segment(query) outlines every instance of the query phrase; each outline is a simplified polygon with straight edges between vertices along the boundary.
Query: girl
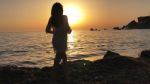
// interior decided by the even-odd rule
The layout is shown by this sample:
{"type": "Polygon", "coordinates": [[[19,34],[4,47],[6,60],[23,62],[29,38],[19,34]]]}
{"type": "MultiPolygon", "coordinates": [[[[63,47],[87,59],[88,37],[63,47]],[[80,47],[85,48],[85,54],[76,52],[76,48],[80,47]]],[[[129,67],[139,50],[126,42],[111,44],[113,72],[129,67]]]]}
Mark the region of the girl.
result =
{"type": "Polygon", "coordinates": [[[46,33],[50,33],[53,34],[52,43],[54,50],[54,51],[56,54],[54,61],[54,66],[58,66],[62,60],[63,65],[64,64],[66,64],[67,60],[66,54],[67,46],[67,34],[70,34],[72,30],[71,29],[68,23],[68,19],[66,15],[63,15],[63,6],[59,3],[58,2],[56,3],[52,6],[51,14],[51,18],[50,16],[46,29],[46,33]]]}

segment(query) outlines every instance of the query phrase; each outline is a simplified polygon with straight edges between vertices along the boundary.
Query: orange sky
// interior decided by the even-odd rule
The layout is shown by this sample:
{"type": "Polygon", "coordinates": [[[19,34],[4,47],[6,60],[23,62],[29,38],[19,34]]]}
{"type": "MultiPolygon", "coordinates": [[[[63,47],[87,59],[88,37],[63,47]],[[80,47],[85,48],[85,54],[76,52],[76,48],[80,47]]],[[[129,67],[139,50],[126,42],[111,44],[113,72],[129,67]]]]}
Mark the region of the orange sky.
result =
{"type": "Polygon", "coordinates": [[[15,32],[34,31],[44,31],[47,23],[47,21],[50,16],[51,6],[57,1],[62,3],[64,7],[65,10],[67,6],[68,5],[72,5],[72,6],[80,8],[80,11],[83,13],[84,17],[81,22],[75,25],[71,25],[72,28],[75,29],[88,29],[92,27],[105,28],[110,28],[114,26],[121,26],[126,24],[130,21],[134,19],[136,19],[136,17],[141,16],[150,15],[150,4],[149,6],[150,0],[0,0],[0,12],[1,10],[0,17],[0,32],[15,32]]]}

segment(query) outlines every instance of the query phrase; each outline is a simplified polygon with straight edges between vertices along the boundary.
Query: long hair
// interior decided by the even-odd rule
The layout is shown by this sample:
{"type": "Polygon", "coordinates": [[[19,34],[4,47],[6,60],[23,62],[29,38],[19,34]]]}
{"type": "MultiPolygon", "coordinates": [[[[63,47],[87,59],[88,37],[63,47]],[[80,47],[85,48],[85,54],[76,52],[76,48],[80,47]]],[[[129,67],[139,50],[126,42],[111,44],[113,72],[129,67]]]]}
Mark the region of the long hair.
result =
{"type": "Polygon", "coordinates": [[[62,7],[61,3],[57,2],[53,4],[55,5],[52,6],[51,14],[52,24],[55,26],[59,26],[61,24],[60,20],[61,22],[61,17],[63,14],[63,5],[62,7]]]}
{"type": "Polygon", "coordinates": [[[63,5],[62,7],[61,3],[57,2],[53,4],[55,5],[52,6],[51,14],[52,16],[56,16],[63,15],[63,5]]]}

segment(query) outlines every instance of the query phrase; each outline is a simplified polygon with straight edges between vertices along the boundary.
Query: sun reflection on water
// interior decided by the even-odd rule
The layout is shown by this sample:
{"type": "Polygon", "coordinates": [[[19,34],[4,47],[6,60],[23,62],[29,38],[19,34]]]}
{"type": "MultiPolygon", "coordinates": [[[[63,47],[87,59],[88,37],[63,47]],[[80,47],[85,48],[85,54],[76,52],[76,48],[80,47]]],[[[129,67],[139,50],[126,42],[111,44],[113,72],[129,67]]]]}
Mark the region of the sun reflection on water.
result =
{"type": "Polygon", "coordinates": [[[75,36],[74,37],[75,33],[73,30],[72,33],[68,35],[68,47],[69,49],[73,49],[74,48],[75,36]]]}
{"type": "Polygon", "coordinates": [[[74,36],[75,32],[73,30],[72,33],[68,35],[68,42],[70,43],[74,42],[74,36]]]}

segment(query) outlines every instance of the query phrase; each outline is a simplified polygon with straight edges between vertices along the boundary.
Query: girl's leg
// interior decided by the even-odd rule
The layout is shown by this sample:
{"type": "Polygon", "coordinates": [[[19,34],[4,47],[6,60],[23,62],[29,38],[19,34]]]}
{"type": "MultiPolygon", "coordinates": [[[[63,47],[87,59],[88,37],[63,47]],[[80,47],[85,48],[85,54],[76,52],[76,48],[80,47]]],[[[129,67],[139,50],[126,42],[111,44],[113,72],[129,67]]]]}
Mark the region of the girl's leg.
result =
{"type": "Polygon", "coordinates": [[[63,64],[66,64],[67,62],[67,57],[66,52],[62,52],[62,58],[63,64]]]}
{"type": "MultiPolygon", "coordinates": [[[[69,81],[69,74],[67,64],[67,57],[66,52],[62,52],[62,62],[64,71],[66,82],[70,82],[69,81]]],[[[70,83],[66,83],[68,84],[70,83]]]]}
{"type": "Polygon", "coordinates": [[[56,52],[56,55],[54,61],[54,66],[56,66],[56,67],[60,64],[61,58],[61,54],[58,52],[56,52]]]}

